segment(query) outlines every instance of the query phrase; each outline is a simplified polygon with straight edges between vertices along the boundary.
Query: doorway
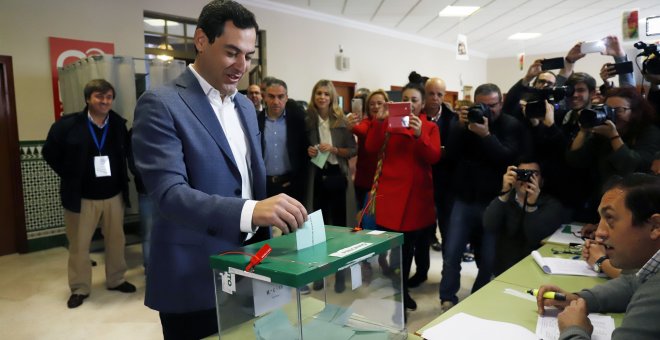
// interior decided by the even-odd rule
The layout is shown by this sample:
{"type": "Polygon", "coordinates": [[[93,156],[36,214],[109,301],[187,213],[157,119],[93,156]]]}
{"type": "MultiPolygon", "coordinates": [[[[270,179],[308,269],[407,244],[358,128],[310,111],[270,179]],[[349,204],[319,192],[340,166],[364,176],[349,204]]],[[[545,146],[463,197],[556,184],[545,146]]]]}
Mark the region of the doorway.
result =
{"type": "Polygon", "coordinates": [[[22,253],[27,253],[27,236],[25,224],[25,219],[19,149],[14,86],[12,60],[10,56],[0,56],[0,215],[3,219],[0,223],[0,256],[17,252],[22,253]]]}

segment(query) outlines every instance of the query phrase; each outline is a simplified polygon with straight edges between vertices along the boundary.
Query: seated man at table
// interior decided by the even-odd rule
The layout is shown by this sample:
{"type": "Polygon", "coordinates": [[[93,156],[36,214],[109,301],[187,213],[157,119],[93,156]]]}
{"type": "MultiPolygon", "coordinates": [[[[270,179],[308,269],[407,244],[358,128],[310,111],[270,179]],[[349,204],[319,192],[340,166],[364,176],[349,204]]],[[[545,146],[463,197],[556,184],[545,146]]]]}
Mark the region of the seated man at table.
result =
{"type": "Polygon", "coordinates": [[[604,245],[613,265],[623,269],[642,268],[634,274],[624,274],[601,285],[575,293],[569,293],[556,286],[546,285],[540,287],[537,299],[538,313],[543,314],[545,306],[555,306],[565,309],[557,316],[561,339],[590,339],[593,328],[587,316],[591,312],[608,313],[625,313],[620,327],[616,328],[612,335],[612,339],[660,339],[660,277],[657,273],[660,266],[660,177],[644,174],[634,173],[616,182],[604,193],[598,210],[601,218],[596,234],[596,241],[604,245]],[[545,292],[560,292],[567,295],[566,302],[542,298],[545,292]]]}
{"type": "Polygon", "coordinates": [[[546,193],[542,194],[543,179],[540,165],[537,160],[529,159],[521,159],[516,166],[510,165],[503,176],[502,189],[499,195],[493,199],[486,209],[483,216],[483,223],[484,229],[496,235],[496,246],[494,270],[494,275],[499,275],[528,255],[540,246],[541,240],[549,236],[564,223],[569,222],[570,218],[568,212],[558,200],[546,193]]]}

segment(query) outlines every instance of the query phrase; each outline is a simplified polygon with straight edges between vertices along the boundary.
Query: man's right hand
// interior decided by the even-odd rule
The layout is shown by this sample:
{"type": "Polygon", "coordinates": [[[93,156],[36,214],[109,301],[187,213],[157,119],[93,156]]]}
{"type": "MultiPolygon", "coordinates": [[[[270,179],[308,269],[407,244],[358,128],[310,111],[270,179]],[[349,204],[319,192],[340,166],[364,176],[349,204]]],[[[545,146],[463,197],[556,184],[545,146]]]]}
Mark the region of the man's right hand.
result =
{"type": "Polygon", "coordinates": [[[318,148],[315,146],[309,146],[307,150],[308,152],[308,156],[312,158],[316,156],[318,153],[318,148]]]}
{"type": "Polygon", "coordinates": [[[285,194],[280,194],[257,202],[254,209],[252,217],[252,224],[259,226],[273,226],[281,230],[284,235],[290,232],[295,232],[307,219],[307,212],[305,208],[300,202],[285,194]]]}
{"type": "Polygon", "coordinates": [[[469,121],[467,116],[469,107],[467,106],[460,106],[457,112],[459,120],[458,121],[459,125],[464,127],[468,125],[469,121]]]}
{"type": "Polygon", "coordinates": [[[530,66],[528,70],[526,75],[523,78],[523,83],[528,86],[530,82],[542,72],[542,59],[536,59],[530,66]]]}
{"type": "Polygon", "coordinates": [[[508,166],[506,171],[504,175],[503,174],[502,192],[507,192],[507,193],[512,190],[513,186],[517,179],[517,173],[513,170],[517,169],[517,167],[512,165],[508,166]]]}
{"type": "Polygon", "coordinates": [[[552,285],[543,285],[538,289],[537,300],[538,315],[543,315],[545,310],[544,306],[553,306],[562,309],[569,305],[571,301],[577,300],[580,297],[576,294],[570,293],[556,286],[552,285]],[[564,294],[566,297],[566,301],[559,301],[557,300],[544,298],[543,295],[547,292],[556,292],[564,294]]]}

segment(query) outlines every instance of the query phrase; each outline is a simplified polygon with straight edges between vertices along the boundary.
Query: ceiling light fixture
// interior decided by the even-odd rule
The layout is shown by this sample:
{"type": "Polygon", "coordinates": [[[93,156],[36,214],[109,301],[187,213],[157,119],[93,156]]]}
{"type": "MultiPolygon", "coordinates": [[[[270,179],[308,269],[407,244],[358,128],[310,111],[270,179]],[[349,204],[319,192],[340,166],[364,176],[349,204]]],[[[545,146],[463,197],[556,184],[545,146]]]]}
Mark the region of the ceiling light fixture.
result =
{"type": "Polygon", "coordinates": [[[481,7],[477,6],[447,6],[437,14],[441,17],[465,17],[470,15],[477,11],[481,7]]]}
{"type": "Polygon", "coordinates": [[[519,32],[508,37],[509,40],[527,40],[537,38],[541,36],[543,34],[539,33],[519,32]]]}

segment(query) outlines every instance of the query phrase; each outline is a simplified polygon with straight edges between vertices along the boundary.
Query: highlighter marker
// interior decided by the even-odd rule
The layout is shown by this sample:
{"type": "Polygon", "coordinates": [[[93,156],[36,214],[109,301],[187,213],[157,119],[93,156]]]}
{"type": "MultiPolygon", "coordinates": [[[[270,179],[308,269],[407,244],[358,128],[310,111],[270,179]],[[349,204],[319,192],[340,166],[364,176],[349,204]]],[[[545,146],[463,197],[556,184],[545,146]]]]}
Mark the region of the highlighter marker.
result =
{"type": "MultiPolygon", "coordinates": [[[[559,301],[566,301],[566,297],[564,294],[556,292],[545,292],[543,295],[544,298],[549,299],[553,299],[559,301]]],[[[534,296],[538,296],[538,289],[530,289],[526,291],[526,292],[534,296]]]]}

